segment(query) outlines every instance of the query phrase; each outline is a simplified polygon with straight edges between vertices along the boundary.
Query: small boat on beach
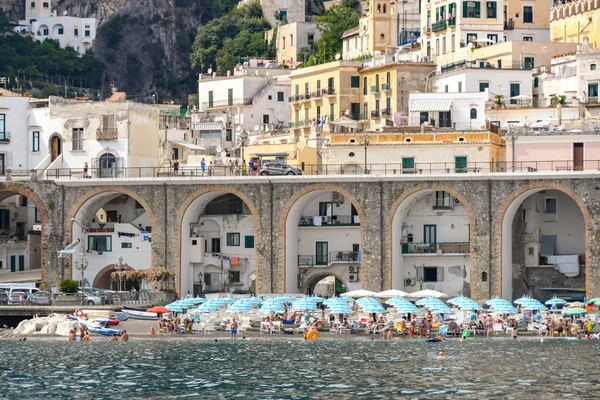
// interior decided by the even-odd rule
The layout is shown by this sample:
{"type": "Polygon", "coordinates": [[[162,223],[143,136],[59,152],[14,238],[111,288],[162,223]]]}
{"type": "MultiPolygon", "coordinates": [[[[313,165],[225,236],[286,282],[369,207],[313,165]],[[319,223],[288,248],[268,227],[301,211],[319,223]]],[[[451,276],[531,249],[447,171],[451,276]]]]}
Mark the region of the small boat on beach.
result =
{"type": "Polygon", "coordinates": [[[123,307],[123,311],[129,312],[130,311],[136,311],[145,312],[147,308],[148,307],[138,307],[126,305],[124,306],[123,307]]]}
{"type": "Polygon", "coordinates": [[[99,334],[107,336],[110,336],[115,335],[119,336],[121,335],[121,331],[117,329],[108,328],[104,327],[88,327],[88,331],[99,334]]]}
{"type": "Polygon", "coordinates": [[[120,321],[126,321],[129,317],[129,316],[128,312],[115,312],[115,317],[120,321]]]}
{"type": "Polygon", "coordinates": [[[148,320],[156,320],[158,319],[158,315],[159,314],[142,311],[128,310],[129,317],[133,319],[148,320]]]}

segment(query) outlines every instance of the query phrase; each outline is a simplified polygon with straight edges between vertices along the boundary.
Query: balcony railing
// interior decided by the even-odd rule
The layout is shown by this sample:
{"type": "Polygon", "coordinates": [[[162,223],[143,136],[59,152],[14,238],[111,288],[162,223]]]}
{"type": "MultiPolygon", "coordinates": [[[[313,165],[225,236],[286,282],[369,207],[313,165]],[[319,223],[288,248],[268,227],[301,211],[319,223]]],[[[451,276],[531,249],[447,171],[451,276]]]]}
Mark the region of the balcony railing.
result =
{"type": "Polygon", "coordinates": [[[303,120],[293,121],[293,127],[296,128],[300,128],[306,126],[306,121],[303,120]]]}
{"type": "Polygon", "coordinates": [[[331,87],[330,87],[326,89],[322,89],[323,95],[328,96],[335,95],[336,93],[335,89],[331,87]]]}
{"type": "Polygon", "coordinates": [[[116,128],[103,128],[97,130],[97,140],[114,140],[118,138],[118,132],[116,128]]]}
{"type": "Polygon", "coordinates": [[[412,242],[408,243],[402,243],[402,254],[434,254],[438,255],[449,254],[465,254],[470,253],[470,242],[454,242],[432,243],[415,243],[412,242]]]}
{"type": "Polygon", "coordinates": [[[333,263],[357,263],[361,262],[360,252],[350,251],[333,251],[322,255],[298,255],[298,266],[311,267],[315,266],[318,267],[326,267],[333,263]]]}
{"type": "Polygon", "coordinates": [[[504,30],[514,30],[514,21],[510,20],[504,22],[504,30]]]}
{"type": "Polygon", "coordinates": [[[350,115],[350,118],[356,121],[361,121],[366,120],[368,119],[365,114],[358,113],[354,113],[350,115]]]}
{"type": "Polygon", "coordinates": [[[452,17],[448,19],[448,25],[451,26],[455,26],[456,24],[456,17],[452,17]]]}
{"type": "Polygon", "coordinates": [[[242,105],[247,105],[252,104],[252,98],[239,98],[237,99],[231,99],[219,101],[206,102],[202,103],[202,109],[217,108],[222,107],[242,105]]]}
{"type": "Polygon", "coordinates": [[[386,109],[382,109],[381,113],[382,117],[390,117],[391,115],[391,109],[389,108],[384,108],[386,109]]]}
{"type": "Polygon", "coordinates": [[[384,91],[389,91],[390,89],[390,83],[383,83],[381,86],[381,90],[384,91]]]}
{"type": "Polygon", "coordinates": [[[379,118],[380,116],[380,111],[378,110],[372,110],[371,113],[371,118],[379,118]]]}
{"type": "Polygon", "coordinates": [[[599,101],[600,98],[597,96],[595,97],[588,97],[587,100],[586,104],[591,105],[589,104],[596,105],[600,104],[599,101]]]}
{"type": "Polygon", "coordinates": [[[342,215],[334,215],[330,216],[301,216],[299,223],[299,226],[359,226],[360,222],[358,216],[342,215]]]}
{"type": "Polygon", "coordinates": [[[379,87],[378,85],[374,85],[373,87],[372,85],[370,90],[373,94],[373,92],[379,92],[379,87]]]}
{"type": "Polygon", "coordinates": [[[437,31],[443,30],[447,28],[447,22],[444,20],[436,22],[433,24],[432,25],[432,31],[436,32],[437,31]]]}
{"type": "Polygon", "coordinates": [[[445,73],[457,69],[492,69],[515,70],[532,70],[532,64],[518,61],[514,61],[511,63],[504,63],[499,67],[487,61],[483,60],[475,64],[471,62],[461,61],[456,62],[448,64],[441,66],[441,73],[445,73]]]}

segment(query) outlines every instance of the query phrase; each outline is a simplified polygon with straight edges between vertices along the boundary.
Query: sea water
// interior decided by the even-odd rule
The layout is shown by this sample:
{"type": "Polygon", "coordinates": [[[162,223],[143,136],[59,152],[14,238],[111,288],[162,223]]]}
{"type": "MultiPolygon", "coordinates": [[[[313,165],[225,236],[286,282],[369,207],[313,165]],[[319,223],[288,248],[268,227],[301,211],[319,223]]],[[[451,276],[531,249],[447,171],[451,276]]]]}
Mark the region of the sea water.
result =
{"type": "Polygon", "coordinates": [[[0,341],[0,399],[145,399],[164,398],[231,399],[342,399],[350,398],[465,399],[600,399],[600,381],[598,372],[600,341],[525,338],[520,342],[505,338],[470,338],[465,344],[452,339],[444,343],[426,343],[421,340],[387,340],[364,338],[332,340],[324,337],[313,343],[279,337],[274,342],[265,336],[258,341],[221,339],[169,340],[136,340],[135,336],[129,343],[107,341],[103,338],[92,338],[92,342],[68,343],[66,339],[17,341],[0,341]],[[444,351],[445,359],[437,359],[439,351],[444,351]]]}

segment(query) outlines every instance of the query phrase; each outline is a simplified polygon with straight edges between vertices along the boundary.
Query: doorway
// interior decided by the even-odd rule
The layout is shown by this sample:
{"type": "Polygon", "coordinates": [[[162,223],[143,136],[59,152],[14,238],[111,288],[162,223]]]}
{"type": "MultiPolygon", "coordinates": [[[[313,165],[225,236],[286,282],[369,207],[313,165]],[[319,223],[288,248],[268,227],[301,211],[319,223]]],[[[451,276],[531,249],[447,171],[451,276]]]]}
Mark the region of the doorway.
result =
{"type": "Polygon", "coordinates": [[[583,171],[584,169],[584,143],[574,143],[573,152],[573,170],[576,171],[583,171]]]}
{"type": "Polygon", "coordinates": [[[113,154],[109,153],[104,153],[100,158],[100,178],[106,178],[115,177],[116,162],[116,158],[113,154]]]}
{"type": "Polygon", "coordinates": [[[51,161],[54,161],[62,152],[62,146],[60,137],[55,135],[51,139],[50,148],[51,146],[51,161]]]}

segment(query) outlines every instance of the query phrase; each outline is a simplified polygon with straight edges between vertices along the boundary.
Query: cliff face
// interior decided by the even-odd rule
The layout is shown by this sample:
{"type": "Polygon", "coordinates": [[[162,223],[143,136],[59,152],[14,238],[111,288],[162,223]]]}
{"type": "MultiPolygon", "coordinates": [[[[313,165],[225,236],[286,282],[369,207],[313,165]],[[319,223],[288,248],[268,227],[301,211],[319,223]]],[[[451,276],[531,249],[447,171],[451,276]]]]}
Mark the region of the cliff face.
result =
{"type": "Polygon", "coordinates": [[[159,101],[169,100],[182,101],[190,90],[195,91],[195,79],[190,70],[189,56],[191,44],[195,36],[197,26],[202,23],[207,8],[203,0],[60,0],[52,5],[59,15],[66,11],[69,15],[81,17],[95,17],[98,21],[98,32],[93,48],[96,57],[105,64],[104,88],[108,89],[112,83],[120,90],[128,92],[128,98],[149,101],[154,93],[159,95],[159,101]]]}

